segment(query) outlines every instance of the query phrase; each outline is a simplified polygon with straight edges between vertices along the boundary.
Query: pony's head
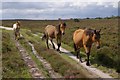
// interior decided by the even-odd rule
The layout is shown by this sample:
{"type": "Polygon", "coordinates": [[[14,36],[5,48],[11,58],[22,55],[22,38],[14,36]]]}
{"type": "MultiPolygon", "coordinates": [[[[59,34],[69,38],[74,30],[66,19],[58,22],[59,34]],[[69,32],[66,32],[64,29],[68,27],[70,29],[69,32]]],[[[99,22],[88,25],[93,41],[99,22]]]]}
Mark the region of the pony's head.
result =
{"type": "Polygon", "coordinates": [[[63,35],[65,34],[66,23],[61,23],[60,25],[60,29],[63,35]]]}
{"type": "Polygon", "coordinates": [[[19,27],[20,25],[20,21],[18,21],[16,22],[19,27]]]}
{"type": "Polygon", "coordinates": [[[98,50],[100,47],[100,31],[102,30],[94,30],[93,41],[97,42],[96,43],[96,46],[98,50]]]}

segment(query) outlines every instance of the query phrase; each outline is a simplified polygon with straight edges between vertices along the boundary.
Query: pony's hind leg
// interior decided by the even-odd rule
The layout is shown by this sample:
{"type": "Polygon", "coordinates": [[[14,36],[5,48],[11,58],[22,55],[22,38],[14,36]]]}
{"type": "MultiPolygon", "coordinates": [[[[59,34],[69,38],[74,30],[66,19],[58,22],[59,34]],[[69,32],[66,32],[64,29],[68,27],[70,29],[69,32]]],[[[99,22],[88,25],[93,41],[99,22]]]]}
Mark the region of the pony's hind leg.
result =
{"type": "Polygon", "coordinates": [[[17,40],[17,34],[15,32],[15,40],[17,40]]]}
{"type": "Polygon", "coordinates": [[[77,57],[81,63],[83,62],[80,54],[80,48],[78,48],[77,52],[76,50],[77,56],[77,57]]]}
{"type": "Polygon", "coordinates": [[[79,56],[80,48],[79,50],[75,43],[74,42],[74,48],[76,55],[77,58],[79,58],[79,56]]]}
{"type": "Polygon", "coordinates": [[[42,40],[46,39],[46,35],[47,34],[43,33],[42,40]]]}
{"type": "Polygon", "coordinates": [[[82,64],[82,61],[83,63],[82,58],[80,54],[80,49],[79,51],[79,59],[82,64]]]}
{"type": "Polygon", "coordinates": [[[18,31],[17,36],[17,40],[21,39],[20,38],[20,33],[18,31]]]}
{"type": "Polygon", "coordinates": [[[50,40],[53,46],[53,49],[55,49],[55,47],[52,39],[50,40]]]}
{"type": "Polygon", "coordinates": [[[46,38],[46,44],[48,49],[49,49],[48,40],[48,38],[46,38]]]}

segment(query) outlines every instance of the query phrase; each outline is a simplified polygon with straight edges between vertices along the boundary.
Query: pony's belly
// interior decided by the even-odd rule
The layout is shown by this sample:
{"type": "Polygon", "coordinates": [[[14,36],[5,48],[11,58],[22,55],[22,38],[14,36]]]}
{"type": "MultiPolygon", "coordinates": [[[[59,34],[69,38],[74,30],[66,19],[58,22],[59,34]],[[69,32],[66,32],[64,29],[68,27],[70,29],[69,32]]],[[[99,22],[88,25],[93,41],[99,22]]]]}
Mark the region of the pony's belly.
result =
{"type": "Polygon", "coordinates": [[[47,35],[51,38],[55,38],[55,37],[54,33],[52,33],[47,35]]]}
{"type": "Polygon", "coordinates": [[[79,47],[83,47],[83,42],[81,41],[74,43],[79,47]]]}

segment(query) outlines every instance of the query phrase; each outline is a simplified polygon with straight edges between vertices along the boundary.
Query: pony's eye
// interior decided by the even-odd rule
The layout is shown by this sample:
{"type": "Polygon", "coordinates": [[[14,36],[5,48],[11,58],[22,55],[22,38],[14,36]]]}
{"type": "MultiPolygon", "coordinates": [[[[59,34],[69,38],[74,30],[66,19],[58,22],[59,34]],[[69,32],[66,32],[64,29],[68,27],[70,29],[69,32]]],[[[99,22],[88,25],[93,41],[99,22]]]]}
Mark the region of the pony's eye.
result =
{"type": "Polygon", "coordinates": [[[97,39],[97,36],[95,36],[95,39],[97,39]]]}

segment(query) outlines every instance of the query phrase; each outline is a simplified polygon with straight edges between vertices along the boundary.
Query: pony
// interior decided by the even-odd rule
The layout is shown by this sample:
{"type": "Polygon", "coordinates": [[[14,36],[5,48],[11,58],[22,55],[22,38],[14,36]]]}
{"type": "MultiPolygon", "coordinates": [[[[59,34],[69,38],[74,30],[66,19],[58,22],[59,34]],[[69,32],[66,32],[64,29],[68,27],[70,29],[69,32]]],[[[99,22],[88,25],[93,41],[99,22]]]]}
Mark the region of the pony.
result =
{"type": "Polygon", "coordinates": [[[53,48],[54,50],[55,48],[53,41],[54,37],[56,39],[58,48],[57,47],[57,51],[60,51],[60,49],[59,49],[61,45],[62,34],[63,36],[65,33],[66,23],[60,23],[58,26],[48,25],[45,27],[44,36],[43,34],[42,40],[45,39],[46,39],[47,48],[49,49],[48,40],[50,40],[52,44],[53,48]]]}
{"type": "Polygon", "coordinates": [[[13,23],[13,27],[15,38],[15,40],[18,40],[20,36],[20,31],[19,33],[20,29],[20,21],[17,21],[14,25],[13,23]]]}
{"type": "Polygon", "coordinates": [[[80,48],[83,47],[84,47],[86,55],[87,55],[87,60],[86,65],[89,66],[90,66],[89,59],[91,48],[93,43],[96,42],[96,46],[98,50],[100,47],[100,36],[101,38],[100,34],[101,28],[100,30],[86,29],[88,28],[84,29],[79,29],[74,32],[73,35],[74,49],[77,57],[77,59],[78,57],[82,64],[82,61],[80,53],[80,48]]]}

